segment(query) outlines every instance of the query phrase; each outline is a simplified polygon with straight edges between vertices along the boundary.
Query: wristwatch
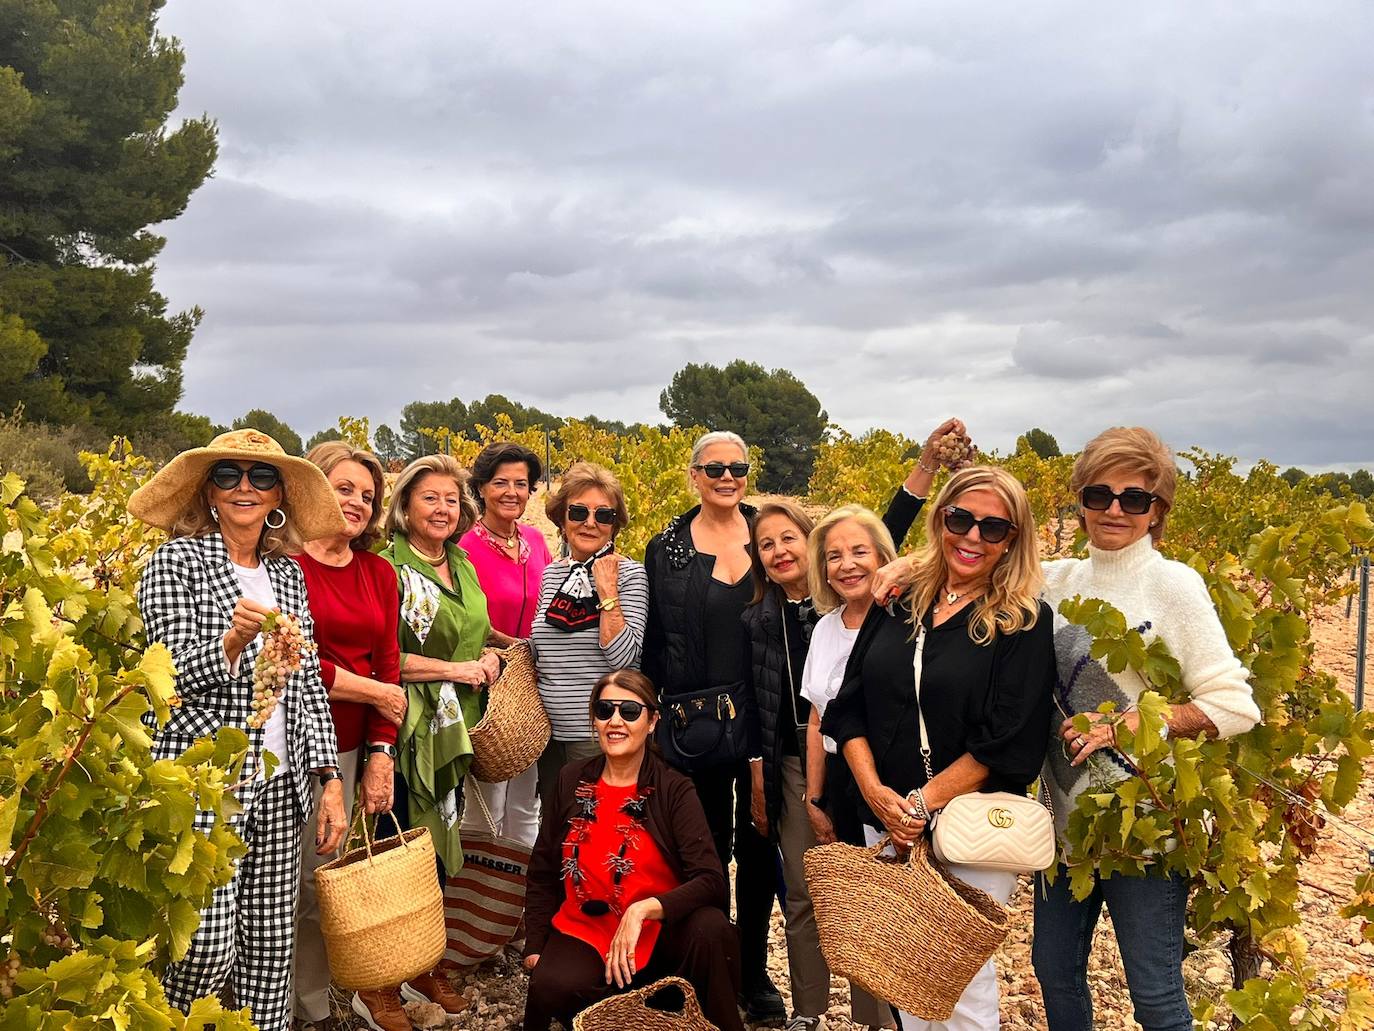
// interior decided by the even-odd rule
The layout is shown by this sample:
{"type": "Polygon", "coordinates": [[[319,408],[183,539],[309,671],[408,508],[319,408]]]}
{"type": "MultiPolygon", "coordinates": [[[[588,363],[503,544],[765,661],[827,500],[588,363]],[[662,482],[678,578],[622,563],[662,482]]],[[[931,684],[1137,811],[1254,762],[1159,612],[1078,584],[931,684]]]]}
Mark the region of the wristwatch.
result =
{"type": "Polygon", "coordinates": [[[336,769],[322,771],[317,775],[320,787],[323,788],[327,786],[330,781],[337,780],[342,780],[342,774],[336,769]]]}
{"type": "Polygon", "coordinates": [[[824,811],[826,807],[826,800],[824,796],[817,796],[815,797],[809,797],[807,800],[810,805],[820,810],[824,811]]]}
{"type": "Polygon", "coordinates": [[[618,606],[618,597],[610,597],[599,601],[598,608],[604,611],[610,611],[614,609],[618,606]]]}
{"type": "Polygon", "coordinates": [[[366,747],[366,754],[369,756],[380,753],[385,755],[394,760],[397,758],[397,751],[394,745],[389,743],[369,743],[366,747]]]}

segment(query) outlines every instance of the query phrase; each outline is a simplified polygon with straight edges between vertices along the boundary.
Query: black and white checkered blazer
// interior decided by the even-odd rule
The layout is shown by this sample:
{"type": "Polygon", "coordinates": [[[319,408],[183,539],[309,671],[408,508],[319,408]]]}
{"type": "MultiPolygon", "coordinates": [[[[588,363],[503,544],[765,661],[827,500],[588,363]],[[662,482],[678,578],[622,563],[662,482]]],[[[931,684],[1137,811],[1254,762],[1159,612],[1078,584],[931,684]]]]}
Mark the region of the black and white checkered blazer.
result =
{"type": "MultiPolygon", "coordinates": [[[[235,726],[249,735],[251,746],[242,774],[246,779],[258,776],[264,730],[248,728],[252,694],[252,667],[261,645],[261,636],[249,644],[240,657],[237,676],[231,675],[223,650],[223,637],[230,627],[232,612],[242,592],[220,533],[202,536],[176,538],[159,547],[145,566],[137,595],[149,642],[161,642],[170,649],[177,671],[176,688],[182,702],[165,727],[155,734],[154,759],[177,757],[200,736],[213,735],[222,726],[235,726]]],[[[285,693],[290,774],[302,820],[307,818],[314,804],[308,771],[337,765],[336,736],[316,653],[308,652],[300,669],[290,677],[285,693]]],[[[287,557],[264,559],[279,608],[300,618],[306,641],[313,641],[313,621],[308,606],[306,586],[299,565],[287,557]]]]}

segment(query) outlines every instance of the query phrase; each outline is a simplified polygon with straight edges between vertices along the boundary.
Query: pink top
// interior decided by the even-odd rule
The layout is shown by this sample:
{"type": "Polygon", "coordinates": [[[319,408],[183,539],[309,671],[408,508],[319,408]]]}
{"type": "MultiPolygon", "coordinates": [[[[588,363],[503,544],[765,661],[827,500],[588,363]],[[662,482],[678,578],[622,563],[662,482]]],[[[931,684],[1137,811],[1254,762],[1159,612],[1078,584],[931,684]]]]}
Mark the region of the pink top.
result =
{"type": "Polygon", "coordinates": [[[519,558],[511,558],[506,550],[479,522],[461,538],[460,543],[476,571],[478,580],[486,597],[492,629],[516,638],[528,638],[537,609],[543,570],[553,559],[542,532],[530,525],[517,524],[522,539],[519,558]]]}

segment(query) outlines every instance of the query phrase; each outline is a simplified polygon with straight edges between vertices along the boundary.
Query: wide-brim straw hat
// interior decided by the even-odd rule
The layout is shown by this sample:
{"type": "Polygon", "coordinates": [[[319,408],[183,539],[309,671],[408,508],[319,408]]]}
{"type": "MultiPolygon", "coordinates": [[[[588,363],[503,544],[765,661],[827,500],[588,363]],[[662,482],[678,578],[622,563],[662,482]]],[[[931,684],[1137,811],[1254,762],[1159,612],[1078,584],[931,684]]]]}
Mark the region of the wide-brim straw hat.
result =
{"type": "Polygon", "coordinates": [[[277,468],[281,474],[287,506],[301,539],[307,541],[344,534],[346,527],[339,504],[325,475],[317,466],[303,458],[288,455],[275,439],[255,429],[245,428],[220,434],[204,447],[192,449],[179,454],[130,496],[127,507],[130,513],[144,522],[169,531],[187,511],[197,493],[204,488],[211,467],[220,460],[244,460],[269,464],[277,468]]]}

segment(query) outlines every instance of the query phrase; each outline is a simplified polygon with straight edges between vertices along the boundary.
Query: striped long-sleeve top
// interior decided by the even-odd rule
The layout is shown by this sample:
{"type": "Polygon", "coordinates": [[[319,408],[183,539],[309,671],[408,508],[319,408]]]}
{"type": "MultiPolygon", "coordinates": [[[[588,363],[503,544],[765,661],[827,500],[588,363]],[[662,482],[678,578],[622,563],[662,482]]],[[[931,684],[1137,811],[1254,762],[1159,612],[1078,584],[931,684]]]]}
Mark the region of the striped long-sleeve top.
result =
{"type": "Polygon", "coordinates": [[[590,740],[593,736],[588,709],[592,688],[602,675],[614,670],[639,667],[648,613],[648,586],[645,568],[640,562],[622,556],[618,569],[618,604],[626,622],[624,628],[603,648],[597,624],[571,633],[550,626],[543,619],[550,603],[569,573],[570,563],[566,558],[550,563],[543,571],[540,594],[530,640],[535,659],[540,695],[551,722],[553,739],[564,742],[590,740]]]}

